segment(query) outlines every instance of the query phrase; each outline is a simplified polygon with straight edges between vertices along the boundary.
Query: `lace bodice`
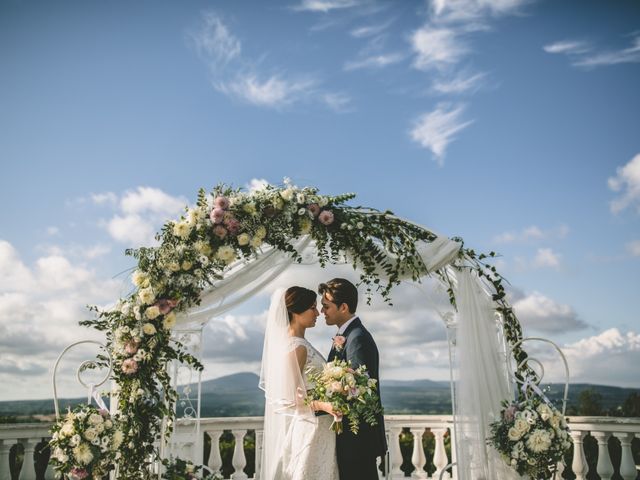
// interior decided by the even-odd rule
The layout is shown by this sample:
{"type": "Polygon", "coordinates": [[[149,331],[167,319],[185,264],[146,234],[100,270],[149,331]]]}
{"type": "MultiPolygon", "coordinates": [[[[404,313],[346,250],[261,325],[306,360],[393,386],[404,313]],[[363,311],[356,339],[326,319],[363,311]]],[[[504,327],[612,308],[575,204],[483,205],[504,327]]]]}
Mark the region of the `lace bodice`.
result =
{"type": "Polygon", "coordinates": [[[300,346],[304,346],[307,350],[307,357],[305,365],[303,369],[305,385],[307,390],[313,388],[313,384],[307,379],[307,374],[311,372],[315,372],[324,368],[326,361],[322,354],[309,342],[306,339],[298,337],[291,337],[291,343],[290,343],[292,350],[300,346]]]}

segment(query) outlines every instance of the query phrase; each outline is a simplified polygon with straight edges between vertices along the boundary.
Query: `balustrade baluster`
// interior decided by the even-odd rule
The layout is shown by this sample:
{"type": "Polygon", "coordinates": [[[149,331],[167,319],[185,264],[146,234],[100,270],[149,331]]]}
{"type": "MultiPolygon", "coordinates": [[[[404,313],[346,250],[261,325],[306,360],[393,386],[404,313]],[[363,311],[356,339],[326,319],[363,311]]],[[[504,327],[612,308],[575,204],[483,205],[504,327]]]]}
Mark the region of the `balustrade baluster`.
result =
{"type": "Polygon", "coordinates": [[[435,448],[433,462],[436,470],[433,476],[436,478],[449,479],[451,475],[444,473],[441,477],[440,475],[449,462],[446,454],[444,440],[444,436],[447,431],[446,427],[445,428],[432,429],[431,430],[435,437],[435,448]]]}
{"type": "Polygon", "coordinates": [[[400,467],[401,467],[403,461],[400,446],[400,435],[402,432],[402,427],[395,427],[389,429],[390,435],[389,440],[391,469],[390,472],[391,479],[400,478],[404,477],[404,474],[400,467]]]}
{"type": "Polygon", "coordinates": [[[426,462],[426,458],[422,443],[422,436],[425,430],[424,428],[411,428],[410,430],[414,437],[412,458],[411,459],[415,469],[412,473],[412,478],[427,479],[429,474],[423,468],[426,462]]]}
{"type": "Polygon", "coordinates": [[[620,476],[622,476],[624,480],[635,480],[637,475],[636,469],[631,448],[631,443],[635,435],[632,433],[623,433],[615,432],[614,436],[620,440],[621,448],[620,476]]]}
{"type": "Polygon", "coordinates": [[[34,463],[35,460],[34,455],[36,445],[40,442],[40,438],[30,438],[22,441],[24,448],[24,455],[22,467],[20,474],[20,480],[36,480],[36,475],[34,463]]]}
{"type": "Polygon", "coordinates": [[[222,461],[220,451],[219,441],[222,434],[224,430],[205,430],[211,439],[211,448],[207,466],[214,472],[220,471],[222,467],[222,461]]]}
{"type": "Polygon", "coordinates": [[[0,441],[0,480],[11,480],[10,467],[9,456],[11,447],[19,442],[17,439],[5,439],[0,441]]]}
{"type": "Polygon", "coordinates": [[[572,470],[576,476],[576,480],[586,480],[587,466],[584,456],[583,445],[583,440],[586,432],[580,431],[571,431],[571,436],[573,441],[574,447],[572,466],[572,470]]]}
{"type": "Polygon", "coordinates": [[[231,479],[236,480],[247,480],[248,477],[243,470],[247,464],[244,449],[244,438],[247,432],[246,430],[232,430],[235,440],[235,445],[232,463],[235,471],[231,476],[231,479]]]}
{"type": "Polygon", "coordinates": [[[255,467],[254,480],[259,480],[260,476],[262,459],[262,453],[263,445],[264,431],[256,429],[255,433],[256,437],[255,456],[255,467]]]}
{"type": "Polygon", "coordinates": [[[596,470],[601,480],[611,480],[611,478],[614,473],[614,469],[610,458],[608,446],[608,441],[611,435],[609,432],[592,432],[591,435],[597,440],[598,446],[598,457],[596,470]]]}

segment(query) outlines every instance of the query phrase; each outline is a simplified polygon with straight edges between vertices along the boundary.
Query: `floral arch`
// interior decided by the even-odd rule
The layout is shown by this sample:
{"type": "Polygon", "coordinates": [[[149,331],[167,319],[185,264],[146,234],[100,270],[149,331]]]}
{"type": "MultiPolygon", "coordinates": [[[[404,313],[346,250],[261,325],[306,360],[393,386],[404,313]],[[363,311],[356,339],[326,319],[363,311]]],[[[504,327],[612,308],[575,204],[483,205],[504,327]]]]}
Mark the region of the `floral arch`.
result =
{"type": "MultiPolygon", "coordinates": [[[[176,325],[214,317],[242,302],[266,285],[289,266],[310,256],[322,265],[347,261],[358,269],[367,300],[378,294],[390,305],[392,288],[404,280],[420,281],[424,276],[434,276],[445,286],[458,323],[466,327],[458,331],[458,348],[469,349],[466,362],[478,362],[480,356],[493,356],[490,360],[503,366],[495,372],[484,372],[501,385],[499,391],[489,391],[487,379],[465,377],[465,364],[459,363],[461,375],[456,390],[455,414],[485,422],[489,412],[478,411],[477,397],[496,412],[504,395],[510,394],[508,378],[512,374],[521,379],[527,376],[526,354],[520,346],[522,331],[514,312],[506,300],[502,277],[488,261],[496,254],[479,254],[465,246],[460,238],[449,239],[386,211],[348,205],[355,194],[328,196],[311,187],[298,188],[286,180],[283,186],[266,185],[261,189],[248,192],[222,185],[216,186],[210,194],[200,189],[195,207],[187,208],[180,218],[166,223],[157,235],[159,246],[126,251],[138,261],[132,276],[135,289],[111,310],[93,309],[96,318],[80,323],[106,333],[108,351],[112,359],[118,411],[124,436],[117,465],[120,479],[148,479],[152,477],[152,464],[159,459],[158,441],[167,441],[171,437],[177,393],[172,384],[169,365],[177,360],[201,371],[203,367],[171,333],[176,325]],[[518,367],[515,372],[507,372],[504,357],[495,357],[505,344],[510,346],[518,367]],[[490,344],[478,345],[480,336],[490,344]]],[[[464,435],[480,456],[486,455],[486,425],[479,431],[456,431],[457,438],[464,435]]]]}

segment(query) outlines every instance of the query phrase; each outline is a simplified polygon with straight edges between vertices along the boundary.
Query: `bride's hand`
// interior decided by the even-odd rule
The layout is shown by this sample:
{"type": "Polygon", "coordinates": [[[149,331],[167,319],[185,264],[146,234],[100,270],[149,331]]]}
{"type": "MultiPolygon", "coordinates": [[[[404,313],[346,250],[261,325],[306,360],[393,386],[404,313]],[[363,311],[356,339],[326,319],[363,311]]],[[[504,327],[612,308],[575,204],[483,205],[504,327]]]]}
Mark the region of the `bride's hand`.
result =
{"type": "Polygon", "coordinates": [[[317,411],[321,410],[333,416],[334,420],[338,422],[342,421],[343,413],[336,409],[334,409],[333,405],[329,402],[323,402],[315,401],[313,409],[317,411]]]}

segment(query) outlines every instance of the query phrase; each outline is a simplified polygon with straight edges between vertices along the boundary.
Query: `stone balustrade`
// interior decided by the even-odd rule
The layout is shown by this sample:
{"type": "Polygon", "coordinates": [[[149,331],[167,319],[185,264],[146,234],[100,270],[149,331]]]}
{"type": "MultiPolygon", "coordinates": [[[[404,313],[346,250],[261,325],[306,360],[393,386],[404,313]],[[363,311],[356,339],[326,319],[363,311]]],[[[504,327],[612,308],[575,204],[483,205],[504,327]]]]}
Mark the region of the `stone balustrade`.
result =
{"type": "MultiPolygon", "coordinates": [[[[455,462],[455,451],[451,452],[454,458],[449,458],[446,446],[451,442],[452,428],[452,417],[431,415],[386,415],[385,420],[389,442],[389,451],[381,478],[386,474],[389,479],[404,478],[407,468],[412,469],[411,478],[426,479],[457,479],[455,466],[450,473],[444,470],[451,462],[455,462]],[[431,436],[435,446],[433,456],[427,459],[422,441],[424,435],[431,436]],[[411,440],[411,452],[401,451],[400,435],[411,440]]],[[[260,479],[260,454],[262,447],[262,417],[231,417],[227,418],[201,418],[199,438],[194,438],[194,422],[177,421],[175,443],[171,445],[169,451],[207,466],[214,471],[223,469],[223,460],[220,446],[221,438],[230,434],[235,446],[230,464],[224,469],[232,471],[229,478],[236,480],[244,480],[248,478],[244,470],[250,460],[255,467],[252,479],[260,479]],[[254,458],[247,458],[244,444],[246,435],[251,435],[255,442],[254,458]],[[209,454],[204,458],[206,436],[210,442],[209,454]]],[[[574,447],[572,461],[564,468],[572,470],[577,480],[587,479],[588,463],[593,463],[598,477],[604,480],[610,480],[615,473],[625,480],[632,480],[638,477],[637,467],[634,463],[631,446],[633,439],[640,436],[640,418],[590,417],[569,417],[574,447]],[[586,441],[597,443],[596,459],[586,458],[584,446],[586,441]],[[620,452],[612,456],[610,450],[620,452]]],[[[41,451],[48,436],[49,424],[13,424],[0,426],[0,480],[38,480],[55,478],[51,467],[46,468],[46,458],[40,458],[48,453],[41,451]],[[10,472],[10,453],[17,449],[23,452],[24,460],[19,472],[15,464],[13,478],[10,472]]]]}

